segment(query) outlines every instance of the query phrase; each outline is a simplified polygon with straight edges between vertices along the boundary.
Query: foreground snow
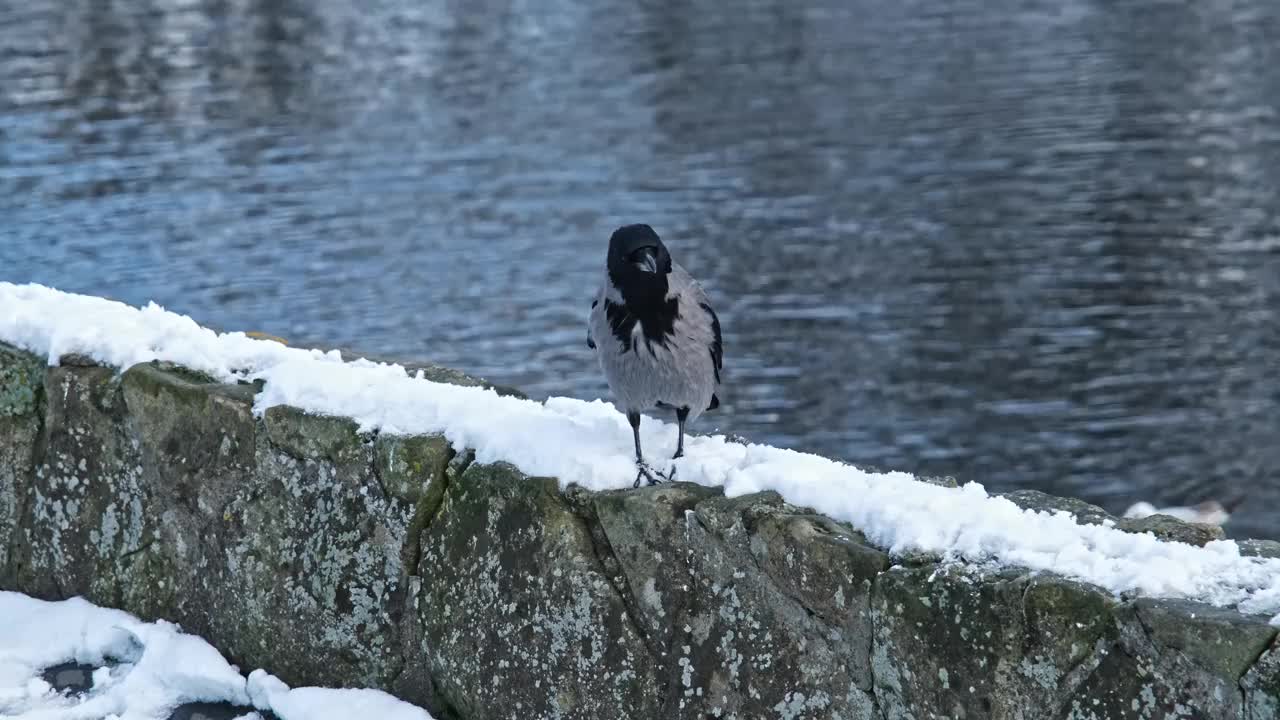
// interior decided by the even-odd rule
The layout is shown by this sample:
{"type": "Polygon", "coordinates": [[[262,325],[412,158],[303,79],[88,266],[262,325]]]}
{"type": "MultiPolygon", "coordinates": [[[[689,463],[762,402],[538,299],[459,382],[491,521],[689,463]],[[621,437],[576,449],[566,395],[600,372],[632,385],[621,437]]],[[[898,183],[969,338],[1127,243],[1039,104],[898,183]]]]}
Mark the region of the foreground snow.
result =
{"type": "MultiPolygon", "coordinates": [[[[556,398],[540,403],[499,396],[492,391],[440,384],[407,376],[400,366],[343,360],[338,353],[296,349],[234,333],[218,334],[153,304],[139,309],[98,298],[68,294],[40,286],[0,283],[0,338],[56,362],[63,353],[81,353],[120,368],[159,358],[200,370],[222,380],[263,379],[267,384],[254,403],[257,413],[282,403],[318,413],[353,417],[365,428],[400,434],[443,433],[457,448],[474,447],[478,462],[508,461],[528,473],[596,489],[628,487],[635,476],[630,428],[609,403],[556,398]]],[[[1122,593],[1187,598],[1274,616],[1280,622],[1280,561],[1241,557],[1234,541],[1218,541],[1201,548],[1079,523],[1068,514],[1027,511],[971,482],[957,490],[924,483],[905,473],[871,473],[818,456],[760,445],[743,446],[717,437],[691,437],[677,471],[679,479],[723,487],[728,496],[775,489],[793,504],[809,506],[861,529],[871,541],[894,552],[933,551],[952,558],[1052,571],[1122,593]]],[[[675,427],[652,420],[644,424],[644,442],[654,458],[674,452],[675,427]]]]}
{"type": "MultiPolygon", "coordinates": [[[[30,720],[97,720],[116,716],[122,720],[165,720],[178,705],[195,702],[225,703],[274,713],[280,720],[347,720],[361,716],[391,720],[432,720],[426,712],[379,691],[311,688],[292,689],[260,669],[245,678],[203,639],[182,633],[177,627],[167,622],[145,623],[126,613],[97,607],[79,598],[60,602],[46,602],[16,593],[0,592],[0,717],[30,720]],[[95,666],[92,689],[80,696],[56,693],[41,676],[42,669],[69,662],[95,666]]],[[[250,712],[244,718],[259,718],[259,714],[250,712]]]]}

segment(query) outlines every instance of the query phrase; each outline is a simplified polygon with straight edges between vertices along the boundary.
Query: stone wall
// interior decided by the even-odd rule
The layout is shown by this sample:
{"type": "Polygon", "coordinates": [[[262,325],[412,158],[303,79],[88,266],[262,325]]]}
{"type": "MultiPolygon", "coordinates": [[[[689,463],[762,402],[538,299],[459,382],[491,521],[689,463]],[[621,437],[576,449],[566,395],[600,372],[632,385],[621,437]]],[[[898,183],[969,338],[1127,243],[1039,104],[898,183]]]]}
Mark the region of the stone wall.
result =
{"type": "MultiPolygon", "coordinates": [[[[768,493],[727,500],[717,489],[681,484],[595,494],[501,465],[480,465],[439,438],[361,434],[348,419],[311,416],[285,406],[252,416],[253,385],[221,385],[184,369],[152,362],[119,371],[69,356],[55,369],[20,351],[0,345],[0,586],[51,600],[77,595],[151,619],[167,618],[204,637],[244,668],[266,667],[289,683],[379,687],[427,708],[442,720],[573,718],[1249,718],[1275,718],[1280,707],[1280,647],[1266,618],[1175,601],[1118,599],[1099,589],[1051,575],[944,565],[928,555],[893,559],[853,529],[768,493]]],[[[1094,523],[1107,516],[1102,509],[1024,492],[1012,498],[1025,505],[1063,507],[1094,523]]],[[[1161,523],[1152,529],[1193,540],[1207,530],[1161,523]]],[[[475,384],[475,379],[440,370],[443,380],[475,384]]]]}

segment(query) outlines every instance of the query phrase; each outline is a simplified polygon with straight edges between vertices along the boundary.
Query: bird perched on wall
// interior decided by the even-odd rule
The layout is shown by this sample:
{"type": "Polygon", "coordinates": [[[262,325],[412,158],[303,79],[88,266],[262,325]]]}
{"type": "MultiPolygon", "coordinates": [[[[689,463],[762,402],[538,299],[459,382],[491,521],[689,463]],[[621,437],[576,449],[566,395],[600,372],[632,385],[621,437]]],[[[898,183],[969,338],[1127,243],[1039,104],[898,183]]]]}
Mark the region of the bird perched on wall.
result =
{"type": "Polygon", "coordinates": [[[679,428],[677,449],[672,459],[682,457],[685,426],[705,411],[718,408],[723,354],[720,322],[703,289],[683,267],[673,261],[666,246],[649,224],[632,224],[617,229],[610,238],[605,279],[590,309],[587,344],[594,349],[615,400],[627,417],[633,431],[638,472],[634,486],[643,478],[651,485],[671,477],[675,468],[666,474],[652,470],[643,457],[639,432],[642,411],[658,408],[674,411],[679,428]]]}

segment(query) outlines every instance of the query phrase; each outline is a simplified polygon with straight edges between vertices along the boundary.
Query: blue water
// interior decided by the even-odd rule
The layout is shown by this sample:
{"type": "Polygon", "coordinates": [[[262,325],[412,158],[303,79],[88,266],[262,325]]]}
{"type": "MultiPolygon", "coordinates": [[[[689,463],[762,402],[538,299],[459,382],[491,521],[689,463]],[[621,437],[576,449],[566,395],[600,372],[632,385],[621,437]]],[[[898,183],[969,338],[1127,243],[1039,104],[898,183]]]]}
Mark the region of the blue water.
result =
{"type": "Polygon", "coordinates": [[[167,306],[219,327],[264,330],[294,341],[438,360],[541,395],[601,396],[607,391],[584,343],[584,320],[610,231],[624,222],[650,222],[709,290],[724,322],[727,386],[722,410],[698,421],[698,431],[721,430],[887,468],[953,475],[999,490],[1026,487],[1083,497],[1119,513],[1131,502],[1240,501],[1231,534],[1279,537],[1280,324],[1280,5],[1268,1],[1064,0],[796,0],[724,2],[305,0],[36,0],[0,4],[0,277],[167,306]]]}

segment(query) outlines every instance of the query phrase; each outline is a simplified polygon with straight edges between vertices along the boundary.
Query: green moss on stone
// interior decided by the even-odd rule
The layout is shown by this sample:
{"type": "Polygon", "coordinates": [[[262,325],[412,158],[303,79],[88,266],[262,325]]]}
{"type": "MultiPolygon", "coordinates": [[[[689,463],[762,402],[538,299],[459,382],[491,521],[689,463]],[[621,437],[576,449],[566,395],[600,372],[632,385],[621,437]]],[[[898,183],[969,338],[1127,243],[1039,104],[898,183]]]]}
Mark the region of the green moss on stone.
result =
{"type": "Polygon", "coordinates": [[[1245,720],[1272,720],[1280,716],[1280,641],[1276,641],[1257,661],[1240,682],[1245,694],[1245,720]]]}
{"type": "Polygon", "coordinates": [[[0,417],[13,417],[31,414],[36,410],[45,377],[45,364],[34,355],[0,342],[0,417]]]}
{"type": "Polygon", "coordinates": [[[416,575],[419,561],[421,536],[442,505],[449,480],[448,469],[454,453],[448,441],[441,435],[412,436],[408,437],[382,435],[375,442],[376,474],[386,494],[414,504],[414,513],[406,532],[405,544],[401,554],[404,565],[404,575],[416,575]]]}
{"type": "Polygon", "coordinates": [[[1278,630],[1268,624],[1269,617],[1245,615],[1237,611],[1188,601],[1140,599],[1135,604],[1138,615],[1152,640],[1163,647],[1175,649],[1185,654],[1195,663],[1234,684],[1272,643],[1278,630]]]}
{"type": "Polygon", "coordinates": [[[411,503],[418,503],[425,493],[436,493],[436,505],[443,493],[443,487],[431,487],[436,480],[443,480],[445,469],[453,456],[453,451],[447,439],[438,434],[415,436],[393,436],[383,434],[376,439],[374,450],[378,477],[386,493],[411,503]]]}
{"type": "Polygon", "coordinates": [[[1023,615],[1025,623],[1025,647],[1034,649],[1021,665],[1024,674],[1036,673],[1038,667],[1043,675],[1032,679],[1049,681],[1043,674],[1044,669],[1053,668],[1056,675],[1062,676],[1097,652],[1099,642],[1107,636],[1114,621],[1113,616],[1117,602],[1111,594],[1097,587],[1053,575],[1038,575],[1029,581],[1023,599],[1023,615]]]}
{"type": "Polygon", "coordinates": [[[297,459],[325,459],[341,464],[359,460],[362,456],[363,441],[358,431],[358,424],[348,418],[310,414],[298,408],[287,406],[276,406],[268,409],[265,414],[265,426],[268,438],[277,447],[297,459]]]}
{"type": "Polygon", "coordinates": [[[511,712],[530,717],[593,718],[660,718],[656,705],[659,692],[653,661],[630,622],[624,605],[601,570],[588,529],[562,496],[555,479],[527,477],[510,465],[472,465],[449,487],[440,513],[423,535],[418,617],[424,632],[422,650],[443,695],[462,718],[506,718],[511,712]]]}
{"type": "Polygon", "coordinates": [[[678,630],[672,621],[685,597],[674,590],[689,580],[682,540],[686,533],[687,514],[701,502],[722,496],[722,490],[689,483],[670,483],[650,487],[594,493],[577,488],[570,490],[577,504],[589,507],[584,511],[592,517],[591,526],[601,533],[599,553],[604,562],[611,564],[620,591],[625,593],[637,624],[658,654],[670,652],[673,634],[678,630]]]}
{"type": "Polygon", "coordinates": [[[148,365],[164,373],[177,376],[192,384],[201,385],[218,384],[218,380],[205,372],[166,361],[151,361],[148,365]]]}
{"type": "Polygon", "coordinates": [[[153,397],[162,396],[166,397],[168,402],[182,405],[182,411],[192,411],[197,412],[204,408],[209,399],[210,390],[208,381],[201,380],[173,365],[162,366],[156,363],[141,363],[126,370],[121,377],[121,381],[126,387],[146,394],[153,397]]]}
{"type": "Polygon", "coordinates": [[[933,567],[892,570],[881,575],[873,590],[872,607],[875,638],[872,661],[882,711],[889,720],[914,717],[980,717],[1012,715],[1022,703],[1014,692],[1005,691],[998,668],[1021,659],[1021,598],[1028,579],[1013,572],[981,574],[959,567],[933,567]]]}

